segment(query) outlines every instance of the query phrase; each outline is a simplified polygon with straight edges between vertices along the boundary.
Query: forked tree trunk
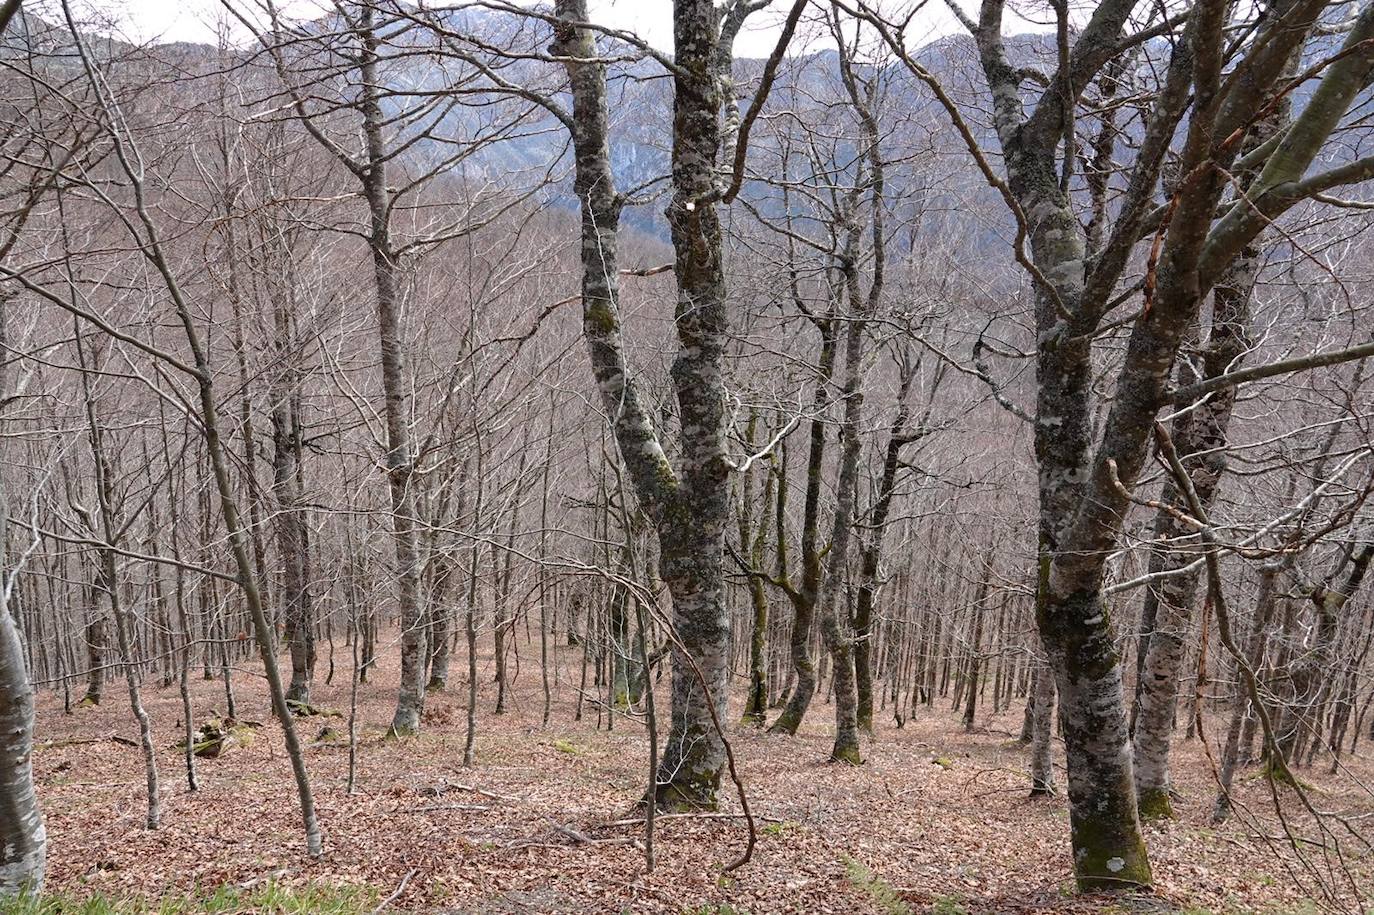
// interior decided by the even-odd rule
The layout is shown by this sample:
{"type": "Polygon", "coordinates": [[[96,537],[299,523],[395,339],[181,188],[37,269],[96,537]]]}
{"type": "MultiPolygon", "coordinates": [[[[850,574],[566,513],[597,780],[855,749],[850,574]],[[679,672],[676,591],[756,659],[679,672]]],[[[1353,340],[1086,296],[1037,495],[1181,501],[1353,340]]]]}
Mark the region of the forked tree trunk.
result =
{"type": "MultiPolygon", "coordinates": [[[[680,412],[680,471],[671,465],[624,356],[620,324],[616,233],[623,201],[616,191],[610,163],[605,69],[590,31],[560,24],[555,46],[564,56],[572,87],[573,113],[560,115],[573,136],[576,171],[574,186],[581,205],[583,329],[594,373],[622,455],[639,498],[657,527],[661,574],[673,598],[672,724],[660,763],[656,802],[669,805],[714,806],[726,755],[718,723],[724,720],[727,702],[729,621],[723,598],[723,546],[729,506],[724,435],[726,420],[723,363],[728,327],[721,232],[715,204],[716,162],[720,144],[720,87],[715,62],[720,48],[717,13],[710,0],[679,0],[674,5],[674,49],[673,196],[668,208],[678,295],[674,319],[680,344],[671,372],[680,412]]],[[[558,0],[557,13],[566,23],[587,21],[584,0],[558,0]]]]}

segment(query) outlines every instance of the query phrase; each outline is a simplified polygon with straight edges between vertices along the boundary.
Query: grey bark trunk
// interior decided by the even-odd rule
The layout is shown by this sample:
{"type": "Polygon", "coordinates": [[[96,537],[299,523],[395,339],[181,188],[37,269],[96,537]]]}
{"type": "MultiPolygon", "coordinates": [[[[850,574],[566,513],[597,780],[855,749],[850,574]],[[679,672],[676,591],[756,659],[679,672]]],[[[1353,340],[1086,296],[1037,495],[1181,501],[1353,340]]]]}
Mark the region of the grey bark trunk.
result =
{"type": "Polygon", "coordinates": [[[401,736],[418,733],[424,705],[428,655],[426,619],[420,599],[416,499],[412,490],[414,465],[409,430],[411,401],[407,379],[397,259],[390,237],[390,204],[386,165],[388,158],[384,137],[376,35],[370,6],[363,7],[359,68],[362,90],[361,109],[366,150],[366,167],[362,181],[370,219],[369,244],[373,263],[387,435],[386,465],[391,501],[401,635],[401,675],[396,709],[392,720],[391,733],[401,736]]]}
{"type": "MultiPolygon", "coordinates": [[[[6,555],[8,506],[6,494],[0,484],[0,837],[0,902],[25,895],[36,896],[42,892],[46,859],[46,831],[35,789],[32,767],[34,712],[33,691],[25,658],[23,640],[10,608],[18,569],[10,566],[6,555]]],[[[0,297],[0,339],[4,336],[5,301],[0,297]]]]}
{"type": "MultiPolygon", "coordinates": [[[[1195,558],[1191,550],[1168,553],[1162,563],[1164,571],[1174,572],[1155,589],[1157,607],[1138,688],[1139,710],[1133,737],[1137,801],[1141,817],[1147,819],[1171,817],[1169,754],[1178,698],[1179,681],[1192,621],[1201,570],[1178,571],[1195,558]]],[[[1214,393],[1209,400],[1175,421],[1172,436],[1202,507],[1211,510],[1226,466],[1225,447],[1237,391],[1232,387],[1214,393]]],[[[1234,264],[1214,293],[1212,326],[1203,360],[1202,377],[1211,379],[1235,368],[1248,346],[1249,304],[1259,265],[1259,250],[1252,245],[1234,264]]],[[[1173,514],[1161,509],[1155,520],[1156,537],[1185,540],[1190,532],[1173,514]]],[[[1167,486],[1161,502],[1186,513],[1185,501],[1175,486],[1167,486]]]]}
{"type": "MultiPolygon", "coordinates": [[[[809,652],[822,576],[822,561],[819,540],[821,487],[826,447],[827,421],[824,414],[831,397],[830,391],[838,345],[837,334],[838,322],[833,310],[829,313],[813,321],[821,337],[812,407],[801,535],[801,578],[799,586],[786,590],[794,612],[789,644],[789,657],[793,675],[792,686],[783,710],[770,728],[770,733],[795,734],[805,716],[817,686],[817,670],[809,652]]],[[[788,574],[786,537],[780,527],[777,538],[778,574],[783,581],[788,574]]],[[[778,498],[781,504],[785,500],[787,489],[784,477],[779,480],[778,498]]]]}
{"type": "Polygon", "coordinates": [[[873,621],[880,584],[879,571],[884,539],[894,495],[902,448],[921,436],[922,432],[908,433],[906,429],[911,414],[906,399],[914,374],[913,370],[903,362],[898,397],[898,412],[889,430],[876,499],[867,516],[867,537],[861,537],[860,579],[853,623],[855,635],[855,660],[857,691],[857,724],[864,733],[873,734],[873,621]]]}
{"type": "Polygon", "coordinates": [[[312,598],[309,587],[307,530],[299,485],[298,444],[301,435],[297,407],[298,377],[294,366],[296,357],[291,316],[283,301],[276,301],[274,312],[278,357],[278,373],[270,390],[273,439],[273,491],[278,507],[275,519],[277,545],[283,567],[281,598],[284,604],[285,636],[290,649],[292,674],[285,698],[299,708],[309,706],[315,654],[312,598]]]}
{"type": "Polygon", "coordinates": [[[837,485],[837,496],[830,550],[819,599],[822,635],[831,660],[836,729],[831,759],[857,765],[861,762],[858,721],[858,704],[853,652],[853,634],[849,627],[848,614],[842,614],[838,606],[839,591],[847,573],[861,443],[862,399],[862,369],[865,322],[855,314],[847,324],[843,391],[844,409],[841,431],[843,442],[837,485]]]}
{"type": "Polygon", "coordinates": [[[1056,792],[1053,765],[1053,725],[1056,694],[1055,680],[1050,671],[1042,668],[1038,670],[1034,680],[1034,690],[1030,716],[1031,744],[1031,796],[1051,796],[1056,792]]]}
{"type": "MultiPolygon", "coordinates": [[[[8,593],[12,587],[12,578],[6,574],[0,582],[6,598],[0,605],[0,833],[5,839],[0,845],[0,900],[12,899],[25,894],[36,895],[42,892],[46,856],[46,830],[36,794],[32,770],[33,725],[34,721],[33,693],[25,664],[22,639],[9,609],[8,593]]],[[[3,543],[4,497],[0,492],[0,543],[3,543]]]]}
{"type": "MultiPolygon", "coordinates": [[[[728,326],[720,228],[713,196],[719,138],[720,91],[714,63],[718,47],[717,16],[710,0],[680,0],[674,5],[675,47],[673,154],[673,197],[667,211],[674,247],[678,297],[675,320],[680,345],[671,373],[680,411],[682,467],[677,474],[670,464],[624,360],[620,326],[616,232],[621,204],[610,167],[605,74],[590,31],[560,25],[555,46],[566,55],[575,112],[565,120],[573,134],[576,168],[575,189],[581,202],[584,333],[594,372],[624,460],[639,497],[658,529],[662,576],[672,596],[674,631],[671,725],[660,763],[656,802],[669,805],[714,806],[725,759],[724,743],[713,722],[724,719],[727,701],[729,620],[723,603],[723,542],[729,510],[724,441],[725,410],[722,368],[728,326]]],[[[560,0],[556,10],[565,21],[586,21],[586,5],[580,0],[560,0]]]]}

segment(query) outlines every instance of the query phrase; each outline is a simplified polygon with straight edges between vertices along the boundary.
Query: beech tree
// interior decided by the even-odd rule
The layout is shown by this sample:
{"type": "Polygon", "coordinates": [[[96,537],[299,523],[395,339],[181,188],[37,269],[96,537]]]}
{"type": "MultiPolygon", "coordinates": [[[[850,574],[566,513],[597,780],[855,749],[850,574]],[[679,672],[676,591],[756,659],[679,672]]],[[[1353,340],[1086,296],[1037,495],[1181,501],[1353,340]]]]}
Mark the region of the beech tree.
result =
{"type": "MultiPolygon", "coordinates": [[[[0,850],[0,901],[42,892],[46,857],[46,829],[35,790],[32,766],[34,699],[22,636],[12,612],[18,576],[23,562],[36,545],[37,537],[30,539],[17,556],[8,551],[10,496],[0,480],[0,832],[5,837],[0,850]]],[[[5,365],[0,361],[0,428],[5,424],[7,408],[14,397],[5,365]]],[[[0,349],[13,344],[7,330],[10,318],[10,298],[0,291],[0,349]]],[[[0,257],[4,257],[6,245],[0,245],[0,257]]],[[[0,19],[0,34],[5,23],[0,19]]]]}
{"type": "MultiPolygon", "coordinates": [[[[195,760],[207,732],[261,719],[273,798],[294,778],[307,854],[323,851],[306,762],[347,789],[335,812],[382,797],[471,790],[494,803],[388,806],[391,823],[441,810],[528,826],[534,848],[568,793],[520,792],[526,752],[551,784],[643,791],[642,819],[552,823],[553,834],[587,851],[642,823],[649,871],[679,837],[748,837],[739,867],[756,851],[755,785],[779,820],[777,785],[814,781],[816,820],[859,855],[912,840],[903,820],[881,835],[826,799],[882,787],[879,769],[985,767],[888,794],[977,797],[951,842],[1012,812],[1027,841],[1017,861],[975,861],[1046,891],[1071,864],[1083,890],[1128,891],[1153,881],[1147,838],[1175,862],[1202,814],[1226,820],[1226,847],[1287,869],[1291,891],[1335,908],[1365,904],[1361,817],[1372,724],[1374,451],[1369,422],[1370,87],[1374,84],[1374,16],[1368,3],[1051,4],[1051,32],[1030,31],[1000,0],[952,8],[969,34],[925,42],[929,8],[914,0],[676,0],[672,49],[598,20],[595,3],[343,1],[303,13],[260,0],[233,2],[248,45],[130,44],[62,8],[52,24],[0,3],[0,336],[0,899],[41,887],[46,809],[142,799],[169,852],[231,857],[190,830],[210,807],[166,796],[169,760],[193,792],[261,759],[195,760]],[[138,784],[59,779],[94,726],[138,784]],[[348,705],[347,723],[301,745],[312,702],[348,705]],[[561,759],[603,732],[616,754],[591,767],[561,759]],[[734,47],[756,25],[773,51],[754,60],[734,47]],[[473,784],[423,784],[424,771],[463,768],[473,784]],[[822,741],[830,756],[821,770],[793,751],[822,741]],[[111,681],[127,690],[133,717],[109,705],[111,681]],[[1053,838],[1067,786],[1068,842],[1053,838]],[[660,807],[687,813],[655,836],[660,807]],[[1178,813],[1183,822],[1148,832],[1142,821],[1178,813]]],[[[424,866],[462,874],[464,838],[443,829],[424,866]]],[[[376,848],[367,831],[339,830],[335,863],[376,848]]],[[[66,834],[49,891],[75,887],[66,834]]],[[[963,888],[972,872],[921,868],[922,881],[963,888]]],[[[1231,884],[1176,871],[1167,878],[1205,895],[1231,884]]],[[[424,827],[389,837],[399,851],[435,839],[424,827]]],[[[890,878],[930,850],[871,863],[890,878]]],[[[383,907],[429,890],[407,875],[383,907]]],[[[557,855],[572,874],[596,858],[557,855]]]]}
{"type": "Polygon", "coordinates": [[[680,0],[674,3],[674,114],[672,139],[673,195],[667,211],[672,234],[678,299],[674,317],[680,346],[671,371],[680,412],[680,463],[674,468],[626,358],[621,333],[615,236],[624,199],[618,194],[611,169],[605,67],[599,60],[584,0],[560,0],[556,54],[566,58],[574,107],[566,122],[572,131],[576,164],[575,189],[581,203],[583,332],[602,399],[635,492],[657,528],[663,577],[673,598],[674,652],[670,731],[662,752],[655,804],[714,807],[725,760],[720,729],[726,710],[728,620],[723,595],[724,534],[729,517],[723,364],[728,317],[717,187],[721,138],[721,61],[732,61],[728,39],[721,37],[716,9],[710,0],[680,0]]]}
{"type": "Polygon", "coordinates": [[[1205,399],[1243,379],[1290,372],[1323,360],[1354,359],[1374,352],[1370,342],[1298,362],[1244,369],[1174,388],[1169,384],[1175,357],[1206,296],[1265,227],[1298,205],[1374,176],[1374,159],[1361,158],[1328,167],[1320,156],[1365,87],[1374,55],[1374,5],[1362,5],[1339,50],[1299,77],[1317,85],[1289,128],[1244,155],[1244,138],[1290,88],[1284,77],[1288,61],[1319,34],[1326,3],[1284,2],[1240,10],[1219,2],[1197,2],[1137,24],[1135,0],[1100,2],[1075,30],[1066,5],[1058,5],[1056,70],[1045,75],[1008,56],[1004,2],[982,2],[975,20],[949,4],[975,40],[1002,161],[997,167],[981,148],[963,109],[906,47],[900,18],[863,3],[836,3],[879,29],[910,71],[934,93],[1015,223],[1015,256],[1033,280],[1035,297],[1035,453],[1039,471],[1041,566],[1038,628],[1056,675],[1067,756],[1075,869],[1081,888],[1115,890],[1151,884],[1150,864],[1140,827],[1122,676],[1103,593],[1106,558],[1117,545],[1129,499],[1148,454],[1152,425],[1165,404],[1205,399]],[[1173,42],[1116,201],[1108,208],[1103,184],[1086,201],[1099,222],[1090,234],[1080,218],[1081,195],[1071,192],[1078,161],[1076,134],[1079,104],[1113,61],[1163,34],[1173,42]],[[1131,327],[1126,352],[1115,372],[1115,393],[1100,431],[1094,427],[1093,344],[1117,320],[1131,327]],[[1235,177],[1262,159],[1264,165],[1243,185],[1235,177]],[[1134,253],[1146,241],[1150,246],[1143,272],[1134,253]],[[1117,310],[1137,298],[1140,306],[1122,319],[1117,310]],[[1248,40],[1230,41],[1235,26],[1245,27],[1248,40]],[[1166,163],[1177,173],[1162,187],[1166,163]]]}

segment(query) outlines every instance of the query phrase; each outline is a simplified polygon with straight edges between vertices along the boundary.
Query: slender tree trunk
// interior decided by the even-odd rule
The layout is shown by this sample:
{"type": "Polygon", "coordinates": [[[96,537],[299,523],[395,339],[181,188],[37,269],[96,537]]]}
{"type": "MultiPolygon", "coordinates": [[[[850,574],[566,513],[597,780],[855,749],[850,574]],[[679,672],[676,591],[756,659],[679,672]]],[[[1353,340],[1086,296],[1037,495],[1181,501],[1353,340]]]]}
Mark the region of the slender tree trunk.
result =
{"type": "Polygon", "coordinates": [[[365,4],[361,13],[359,67],[361,89],[362,130],[366,145],[366,168],[361,180],[370,218],[368,240],[373,264],[387,436],[386,464],[391,504],[401,629],[401,676],[397,703],[390,730],[397,737],[418,733],[424,704],[428,655],[427,622],[420,598],[416,498],[412,489],[414,465],[409,432],[411,401],[403,332],[397,258],[390,236],[391,191],[387,183],[387,156],[381,95],[384,88],[378,70],[378,41],[373,22],[374,9],[365,4]]]}
{"type": "MultiPolygon", "coordinates": [[[[464,766],[470,768],[474,763],[475,754],[476,710],[478,698],[478,672],[476,655],[477,645],[478,583],[480,555],[480,543],[474,543],[471,554],[471,568],[467,598],[465,628],[468,668],[468,697],[464,751],[464,766]]],[[[479,515],[481,509],[480,476],[477,508],[479,515]]]]}
{"type": "Polygon", "coordinates": [[[142,702],[141,691],[141,667],[134,655],[134,621],[130,619],[120,593],[115,546],[121,536],[121,528],[115,516],[117,510],[114,484],[105,447],[105,435],[92,385],[90,365],[80,326],[74,327],[89,438],[93,461],[99,521],[86,514],[86,520],[93,533],[98,531],[105,544],[97,551],[100,565],[99,587],[108,596],[116,634],[120,664],[125,680],[131,709],[139,728],[141,749],[144,761],[147,802],[145,829],[154,830],[158,828],[161,810],[159,780],[150,718],[142,702]]]}
{"type": "Polygon", "coordinates": [[[861,428],[863,398],[862,369],[865,322],[859,315],[851,315],[847,325],[843,389],[844,413],[841,428],[843,441],[837,484],[837,495],[830,549],[819,600],[823,638],[832,663],[836,730],[831,759],[858,765],[861,761],[858,732],[857,701],[853,652],[853,635],[849,627],[848,614],[841,614],[838,605],[840,587],[847,575],[859,459],[862,445],[861,428]]]}
{"type": "MultiPolygon", "coordinates": [[[[23,551],[15,561],[6,552],[11,541],[7,530],[9,502],[0,476],[0,838],[0,904],[24,895],[36,897],[43,891],[46,856],[46,829],[35,789],[32,767],[34,712],[34,694],[25,660],[24,642],[12,612],[12,599],[23,551]]],[[[8,298],[0,291],[0,343],[5,342],[8,298]]],[[[4,366],[0,364],[0,405],[8,394],[4,366]]]]}
{"type": "MultiPolygon", "coordinates": [[[[1133,734],[1137,802],[1142,819],[1171,817],[1169,754],[1181,671],[1201,570],[1179,571],[1196,557],[1192,551],[1168,553],[1159,564],[1162,571],[1174,573],[1152,589],[1156,613],[1137,685],[1137,711],[1133,734]]],[[[1225,447],[1236,398],[1235,387],[1213,393],[1207,401],[1174,421],[1172,437],[1190,475],[1194,489],[1204,509],[1211,510],[1226,466],[1225,447]]],[[[1259,249],[1249,245],[1214,292],[1212,326],[1203,360],[1202,377],[1213,378],[1235,369],[1248,346],[1249,304],[1259,269],[1259,249]]],[[[1185,540],[1189,532],[1174,514],[1160,508],[1155,518],[1155,539],[1185,540]]],[[[1186,512],[1183,498],[1175,485],[1168,484],[1160,500],[1167,506],[1186,512]]],[[[1190,384],[1195,373],[1181,369],[1180,381],[1190,384]]]]}
{"type": "MultiPolygon", "coordinates": [[[[789,644],[789,655],[792,669],[791,690],[783,710],[770,728],[770,733],[795,734],[805,716],[817,686],[817,673],[810,649],[822,573],[822,557],[819,542],[821,488],[826,447],[827,422],[824,413],[829,403],[838,343],[837,334],[838,323],[833,312],[813,322],[821,335],[810,427],[801,538],[801,584],[786,591],[794,611],[789,644]]],[[[788,574],[787,545],[782,513],[787,494],[786,473],[778,481],[778,532],[776,540],[779,579],[785,581],[788,574]]]]}
{"type": "Polygon", "coordinates": [[[1030,706],[1031,716],[1031,796],[1052,796],[1055,792],[1053,761],[1053,723],[1056,692],[1055,679],[1047,669],[1038,668],[1034,680],[1034,692],[1030,706]]]}
{"type": "Polygon", "coordinates": [[[973,730],[976,718],[976,712],[980,689],[980,677],[982,669],[982,643],[984,635],[985,618],[987,613],[986,600],[992,570],[990,560],[984,570],[984,575],[978,586],[973,606],[974,624],[971,641],[971,652],[968,673],[967,695],[963,717],[963,725],[966,733],[973,730]]]}
{"type": "Polygon", "coordinates": [[[889,430],[876,500],[869,513],[866,537],[861,537],[860,579],[854,621],[858,727],[866,733],[873,734],[873,691],[872,656],[873,618],[879,587],[879,568],[888,519],[894,496],[901,449],[919,436],[906,431],[910,413],[906,398],[914,373],[904,365],[898,395],[898,412],[889,430]]]}
{"type": "Polygon", "coordinates": [[[300,437],[299,420],[296,409],[297,374],[294,368],[296,357],[291,315],[283,301],[278,301],[274,310],[278,356],[277,375],[270,389],[273,451],[273,491],[278,509],[275,518],[276,539],[283,570],[281,597],[284,605],[285,636],[290,648],[292,673],[286,699],[299,709],[309,707],[314,657],[314,621],[308,574],[306,527],[298,482],[297,443],[300,437]]]}
{"type": "MultiPolygon", "coordinates": [[[[758,575],[749,575],[746,583],[753,613],[749,652],[749,684],[741,721],[761,728],[766,722],[768,693],[766,646],[769,617],[769,604],[763,581],[758,575]]],[[[753,518],[753,468],[741,480],[741,495],[739,521],[741,550],[747,550],[750,562],[754,569],[762,568],[769,526],[768,515],[772,506],[774,489],[774,473],[771,467],[764,470],[765,478],[759,499],[759,514],[756,530],[753,518]]],[[[746,439],[747,446],[753,451],[756,414],[751,414],[746,439]]]]}

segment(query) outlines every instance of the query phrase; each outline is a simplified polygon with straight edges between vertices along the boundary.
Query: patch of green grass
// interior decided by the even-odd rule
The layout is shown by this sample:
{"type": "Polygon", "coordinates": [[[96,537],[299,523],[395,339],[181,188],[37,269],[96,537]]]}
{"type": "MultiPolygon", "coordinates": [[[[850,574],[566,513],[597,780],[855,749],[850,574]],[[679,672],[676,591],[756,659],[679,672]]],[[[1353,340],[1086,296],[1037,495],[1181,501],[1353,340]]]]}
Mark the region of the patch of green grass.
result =
{"type": "Polygon", "coordinates": [[[1304,900],[1294,904],[1277,905],[1264,909],[1266,915],[1317,915],[1324,909],[1315,902],[1310,900],[1304,900]]]}
{"type": "Polygon", "coordinates": [[[767,823],[760,831],[764,835],[772,837],[781,837],[799,827],[800,824],[789,821],[767,823]]]}
{"type": "Polygon", "coordinates": [[[856,859],[848,856],[844,858],[847,878],[852,885],[869,897],[877,909],[889,915],[913,915],[911,908],[903,901],[895,888],[885,880],[871,871],[868,867],[856,859]]]}
{"type": "Polygon", "coordinates": [[[968,915],[968,910],[959,898],[951,896],[939,896],[932,904],[930,908],[930,915],[968,915]]]}
{"type": "Polygon", "coordinates": [[[85,898],[60,893],[0,902],[0,913],[7,915],[194,915],[244,915],[249,912],[267,915],[363,915],[372,911],[377,901],[375,889],[361,887],[336,887],[317,885],[290,887],[272,881],[247,890],[231,886],[222,886],[208,893],[192,893],[153,900],[135,896],[112,897],[101,894],[85,898]]]}

